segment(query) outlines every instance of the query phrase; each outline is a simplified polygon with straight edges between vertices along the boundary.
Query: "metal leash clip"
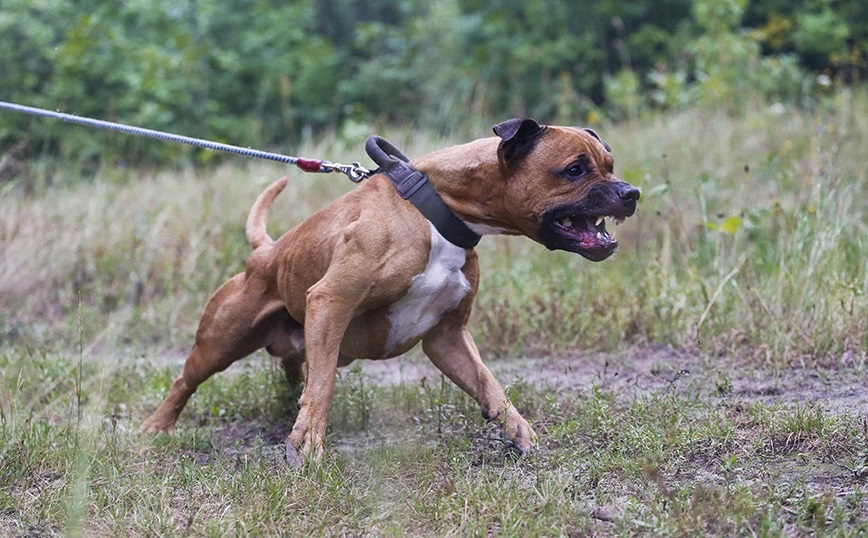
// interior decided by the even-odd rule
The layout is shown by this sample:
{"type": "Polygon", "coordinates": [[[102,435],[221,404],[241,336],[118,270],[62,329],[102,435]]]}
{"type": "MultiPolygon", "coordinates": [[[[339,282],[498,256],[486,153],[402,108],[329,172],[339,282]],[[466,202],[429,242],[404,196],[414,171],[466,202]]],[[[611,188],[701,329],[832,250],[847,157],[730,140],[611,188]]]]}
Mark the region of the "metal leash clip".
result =
{"type": "Polygon", "coordinates": [[[364,167],[358,162],[352,162],[352,164],[348,165],[337,163],[332,163],[328,161],[323,161],[321,165],[323,171],[331,172],[338,171],[346,175],[353,183],[359,183],[372,175],[371,171],[364,167]]]}

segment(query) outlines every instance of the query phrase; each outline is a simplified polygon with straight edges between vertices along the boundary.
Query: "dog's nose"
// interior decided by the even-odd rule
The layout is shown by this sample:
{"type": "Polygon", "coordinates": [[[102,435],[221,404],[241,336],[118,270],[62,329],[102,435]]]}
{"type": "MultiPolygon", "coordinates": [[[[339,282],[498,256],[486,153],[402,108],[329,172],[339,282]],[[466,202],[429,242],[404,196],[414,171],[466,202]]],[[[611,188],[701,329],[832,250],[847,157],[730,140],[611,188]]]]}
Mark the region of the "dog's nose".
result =
{"type": "Polygon", "coordinates": [[[636,202],[640,197],[640,192],[638,189],[627,183],[622,183],[619,188],[618,193],[620,198],[625,201],[630,202],[636,202]]]}

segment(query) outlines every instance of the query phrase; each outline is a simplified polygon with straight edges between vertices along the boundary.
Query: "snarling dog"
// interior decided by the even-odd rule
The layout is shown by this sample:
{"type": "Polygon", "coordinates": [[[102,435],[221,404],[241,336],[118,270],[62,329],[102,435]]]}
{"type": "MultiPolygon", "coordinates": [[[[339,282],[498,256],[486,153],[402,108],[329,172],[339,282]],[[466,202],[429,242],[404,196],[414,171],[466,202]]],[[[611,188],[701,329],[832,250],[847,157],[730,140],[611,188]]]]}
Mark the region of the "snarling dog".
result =
{"type": "MultiPolygon", "coordinates": [[[[248,217],[246,231],[253,250],[244,271],[226,282],[211,298],[200,321],[191,353],[163,403],[142,425],[143,431],[171,431],[188,399],[207,378],[261,348],[280,358],[290,381],[304,380],[298,416],[287,442],[287,456],[291,464],[322,453],[328,412],[334,394],[336,369],[358,359],[385,359],[402,354],[422,341],[423,350],[435,366],[479,403],[484,418],[502,421],[507,439],[523,454],[532,448],[536,435],[482,361],[467,326],[479,279],[478,253],[471,245],[457,246],[396,189],[390,179],[379,173],[275,240],[268,236],[265,224],[268,208],[287,183],[286,177],[269,186],[257,199],[248,217]]],[[[494,126],[495,136],[433,152],[410,163],[424,175],[458,223],[476,234],[524,235],[549,248],[577,253],[594,262],[606,259],[618,246],[606,228],[607,217],[618,221],[634,214],[640,191],[615,177],[610,149],[591,129],[540,125],[532,119],[512,119],[494,126]]]]}

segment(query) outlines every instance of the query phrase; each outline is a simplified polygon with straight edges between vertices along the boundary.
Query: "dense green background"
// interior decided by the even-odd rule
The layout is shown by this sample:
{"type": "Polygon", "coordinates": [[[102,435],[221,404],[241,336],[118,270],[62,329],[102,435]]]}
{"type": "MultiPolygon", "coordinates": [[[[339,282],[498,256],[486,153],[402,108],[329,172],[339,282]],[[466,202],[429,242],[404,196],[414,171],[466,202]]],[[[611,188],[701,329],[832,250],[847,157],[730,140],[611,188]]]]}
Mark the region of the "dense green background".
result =
{"type": "MultiPolygon", "coordinates": [[[[593,124],[705,101],[726,106],[737,112],[746,101],[779,100],[809,108],[829,86],[854,84],[865,77],[868,46],[868,4],[863,0],[704,0],[620,1],[472,0],[131,0],[124,2],[45,0],[4,0],[0,6],[0,99],[240,144],[293,147],[301,137],[346,128],[367,134],[376,125],[399,122],[447,132],[517,115],[532,115],[550,122],[593,124]]],[[[0,153],[24,139],[31,154],[132,162],[179,157],[177,148],[116,135],[59,129],[56,123],[0,113],[0,153]]]]}

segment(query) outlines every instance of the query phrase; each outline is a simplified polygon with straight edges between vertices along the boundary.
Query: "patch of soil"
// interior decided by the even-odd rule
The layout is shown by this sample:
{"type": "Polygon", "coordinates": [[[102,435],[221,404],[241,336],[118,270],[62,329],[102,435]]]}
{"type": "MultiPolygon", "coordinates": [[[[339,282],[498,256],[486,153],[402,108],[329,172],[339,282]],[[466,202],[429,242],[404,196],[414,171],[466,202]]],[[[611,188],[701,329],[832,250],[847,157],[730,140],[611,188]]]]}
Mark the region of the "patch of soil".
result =
{"type": "MultiPolygon", "coordinates": [[[[560,390],[589,390],[595,386],[611,390],[618,398],[631,399],[639,396],[667,393],[704,398],[727,398],[730,403],[793,406],[818,406],[828,412],[868,414],[868,372],[858,368],[806,368],[759,365],[735,356],[711,357],[659,345],[612,353],[575,351],[553,356],[531,357],[510,357],[484,360],[495,377],[505,386],[518,382],[560,390]]],[[[405,384],[413,385],[440,378],[441,372],[417,349],[399,358],[377,361],[363,360],[352,363],[360,365],[366,378],[377,385],[390,386],[405,384]]],[[[182,355],[169,354],[151,360],[158,363],[173,364],[180,369],[186,357],[182,355]]],[[[272,367],[271,359],[264,356],[252,359],[264,366],[272,367]]],[[[229,372],[243,366],[243,360],[230,367],[229,372]]],[[[338,376],[347,376],[348,368],[338,369],[338,376]]]]}
{"type": "Polygon", "coordinates": [[[225,426],[215,428],[212,442],[217,449],[222,450],[242,449],[254,446],[260,443],[264,446],[277,445],[283,444],[291,431],[293,421],[250,420],[242,422],[234,421],[227,422],[225,426]]]}
{"type": "MultiPolygon", "coordinates": [[[[582,352],[577,351],[555,356],[527,358],[504,358],[487,361],[487,366],[504,386],[517,382],[560,390],[588,390],[595,386],[610,389],[620,398],[630,399],[638,396],[671,392],[702,398],[727,398],[732,404],[757,402],[767,405],[799,405],[818,406],[830,412],[868,413],[868,387],[866,372],[850,368],[785,368],[751,364],[736,357],[704,357],[698,354],[680,351],[667,346],[646,347],[616,353],[582,352]]],[[[438,379],[441,373],[420,353],[383,361],[360,361],[363,373],[375,383],[383,385],[416,384],[425,379],[438,379]]]]}

